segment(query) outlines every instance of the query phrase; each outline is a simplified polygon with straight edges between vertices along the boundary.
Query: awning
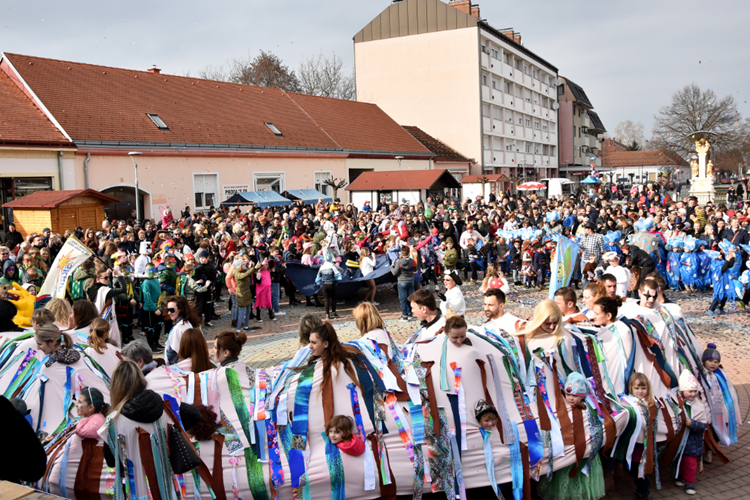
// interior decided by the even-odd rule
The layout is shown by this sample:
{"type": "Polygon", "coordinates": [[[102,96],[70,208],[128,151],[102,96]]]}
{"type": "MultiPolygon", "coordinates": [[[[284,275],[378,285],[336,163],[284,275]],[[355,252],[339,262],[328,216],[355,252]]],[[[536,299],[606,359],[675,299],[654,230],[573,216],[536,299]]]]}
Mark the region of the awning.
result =
{"type": "Polygon", "coordinates": [[[301,190],[289,190],[285,191],[284,196],[289,199],[302,201],[304,203],[317,203],[321,198],[325,204],[333,202],[332,198],[314,189],[303,189],[301,190]]]}
{"type": "Polygon", "coordinates": [[[258,207],[281,206],[287,206],[291,205],[291,201],[283,197],[274,191],[256,191],[252,192],[241,192],[237,193],[222,203],[225,206],[235,206],[253,204],[258,207]]]}

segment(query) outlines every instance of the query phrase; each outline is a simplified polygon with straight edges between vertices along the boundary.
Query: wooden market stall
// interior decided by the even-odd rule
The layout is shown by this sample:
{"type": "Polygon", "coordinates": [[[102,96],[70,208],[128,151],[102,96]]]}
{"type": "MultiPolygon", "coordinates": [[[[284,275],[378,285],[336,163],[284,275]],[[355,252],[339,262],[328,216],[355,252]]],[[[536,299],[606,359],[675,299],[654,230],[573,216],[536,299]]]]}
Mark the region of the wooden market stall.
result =
{"type": "Polygon", "coordinates": [[[13,218],[17,230],[24,236],[34,232],[41,233],[44,228],[50,228],[52,232],[62,234],[67,230],[74,230],[77,226],[98,229],[105,218],[104,206],[122,201],[114,197],[104,194],[92,189],[84,190],[38,191],[4,204],[3,207],[13,208],[13,218]]]}

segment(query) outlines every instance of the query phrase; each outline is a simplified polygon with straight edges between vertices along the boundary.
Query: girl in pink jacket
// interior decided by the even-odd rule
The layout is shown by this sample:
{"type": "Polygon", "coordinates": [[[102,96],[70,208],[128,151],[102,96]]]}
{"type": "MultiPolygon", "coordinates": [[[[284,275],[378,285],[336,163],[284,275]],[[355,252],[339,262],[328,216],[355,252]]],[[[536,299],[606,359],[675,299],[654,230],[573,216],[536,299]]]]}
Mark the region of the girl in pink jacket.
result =
{"type": "Polygon", "coordinates": [[[81,419],[76,426],[75,433],[84,439],[99,439],[98,431],[104,424],[105,420],[105,416],[109,411],[109,405],[105,403],[102,393],[96,388],[87,387],[82,389],[75,405],[77,412],[81,419]]]}

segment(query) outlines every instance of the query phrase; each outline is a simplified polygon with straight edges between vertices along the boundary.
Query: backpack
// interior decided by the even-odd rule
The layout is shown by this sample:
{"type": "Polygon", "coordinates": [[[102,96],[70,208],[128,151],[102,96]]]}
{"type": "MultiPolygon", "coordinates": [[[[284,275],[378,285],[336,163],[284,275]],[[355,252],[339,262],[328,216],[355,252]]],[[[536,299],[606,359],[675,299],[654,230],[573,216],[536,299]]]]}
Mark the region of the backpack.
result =
{"type": "Polygon", "coordinates": [[[85,293],[82,281],[72,279],[71,276],[70,287],[70,295],[72,300],[75,301],[85,298],[85,293]]]}

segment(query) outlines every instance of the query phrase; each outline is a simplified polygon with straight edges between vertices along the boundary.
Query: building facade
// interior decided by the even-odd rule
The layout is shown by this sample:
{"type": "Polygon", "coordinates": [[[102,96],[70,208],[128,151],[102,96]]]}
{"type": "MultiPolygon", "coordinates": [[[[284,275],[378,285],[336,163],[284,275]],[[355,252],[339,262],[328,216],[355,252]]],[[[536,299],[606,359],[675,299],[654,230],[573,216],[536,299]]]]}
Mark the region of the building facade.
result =
{"type": "Polygon", "coordinates": [[[581,180],[587,176],[593,168],[606,173],[607,168],[602,162],[600,152],[600,135],[607,132],[599,117],[593,110],[593,106],[583,88],[576,84],[566,77],[560,77],[561,82],[557,89],[559,108],[558,120],[559,126],[560,169],[560,176],[575,180],[581,180]]]}
{"type": "MultiPolygon", "coordinates": [[[[107,208],[109,218],[126,218],[135,207],[136,160],[140,203],[143,217],[159,217],[163,208],[201,210],[217,205],[238,191],[288,190],[314,188],[327,193],[325,180],[332,178],[350,183],[365,171],[433,169],[435,155],[374,104],[290,93],[279,89],[257,87],[162,74],[157,70],[137,71],[5,53],[0,55],[0,80],[44,127],[45,137],[35,138],[33,127],[24,127],[22,118],[11,114],[6,126],[15,132],[13,153],[8,153],[11,135],[0,137],[0,175],[33,177],[53,189],[95,189],[124,201],[107,208]]],[[[345,202],[349,192],[339,190],[345,202]]]]}
{"type": "Polygon", "coordinates": [[[503,174],[517,181],[556,177],[558,164],[557,68],[523,46],[520,35],[512,30],[497,30],[479,18],[479,8],[465,0],[446,3],[437,0],[402,0],[391,5],[354,36],[357,97],[359,101],[374,103],[400,123],[412,124],[449,145],[464,156],[477,160],[471,174],[503,174]]]}

